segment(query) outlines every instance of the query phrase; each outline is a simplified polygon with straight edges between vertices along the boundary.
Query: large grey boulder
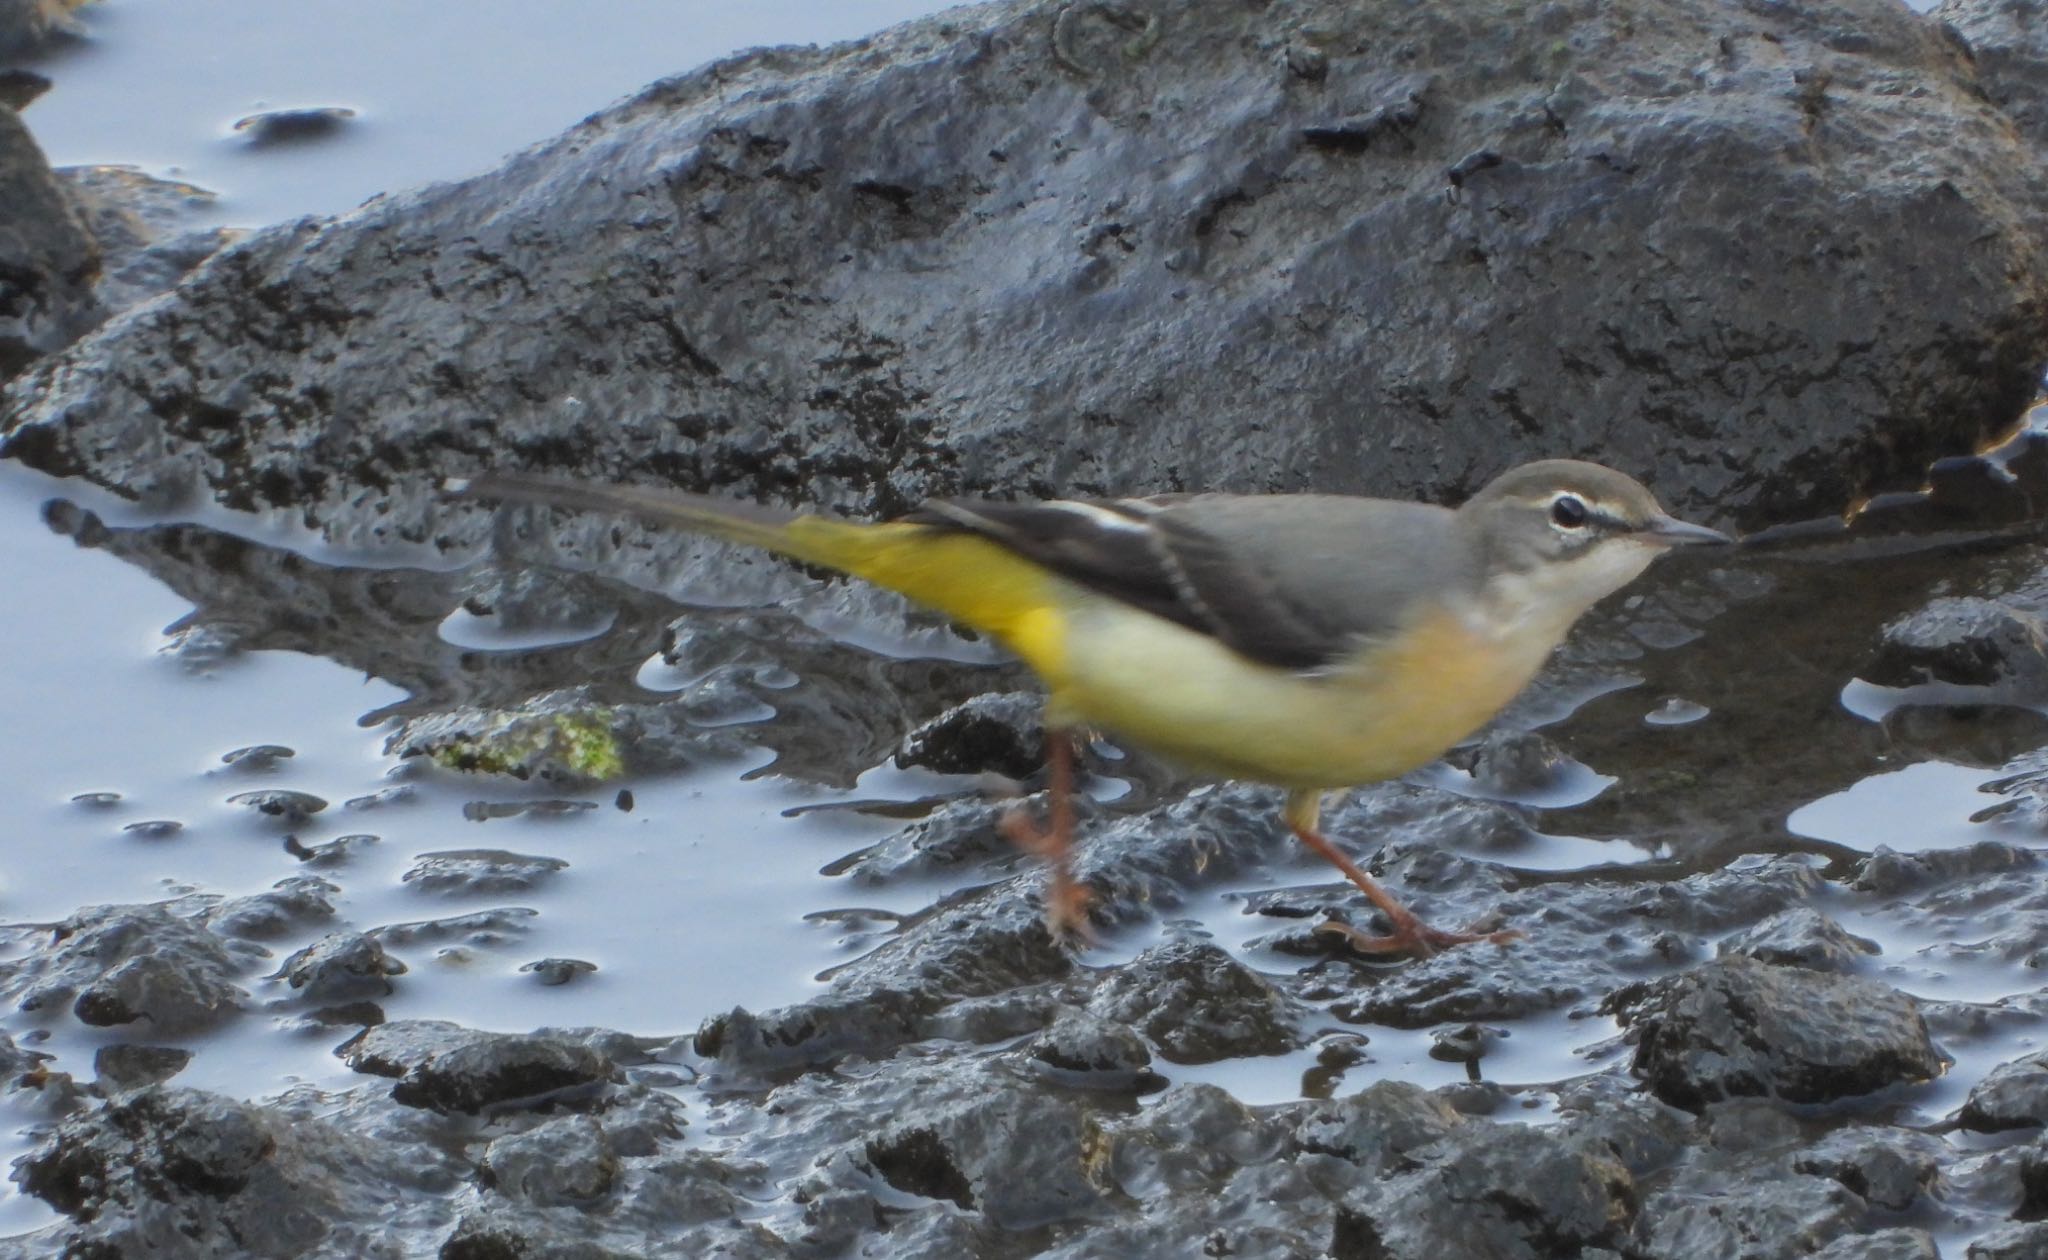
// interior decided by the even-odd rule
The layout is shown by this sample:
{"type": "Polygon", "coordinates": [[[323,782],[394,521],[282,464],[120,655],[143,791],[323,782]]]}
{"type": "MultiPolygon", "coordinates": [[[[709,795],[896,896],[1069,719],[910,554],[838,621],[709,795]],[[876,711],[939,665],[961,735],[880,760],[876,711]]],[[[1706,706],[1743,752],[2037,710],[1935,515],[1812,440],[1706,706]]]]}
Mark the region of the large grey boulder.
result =
{"type": "Polygon", "coordinates": [[[101,266],[100,249],[69,190],[57,179],[17,112],[0,104],[0,381],[37,357],[62,348],[98,321],[101,313],[92,290],[101,266]]]}
{"type": "Polygon", "coordinates": [[[1692,513],[1748,520],[1843,503],[2007,422],[2033,386],[2043,338],[2040,172],[1955,38],[1892,0],[1494,4],[1012,2],[956,10],[848,45],[751,53],[659,84],[483,177],[382,200],[340,221],[284,224],[221,256],[163,301],[35,372],[0,411],[9,456],[146,496],[201,492],[239,508],[291,507],[327,524],[349,502],[416,536],[439,514],[414,487],[484,464],[532,465],[889,511],[936,490],[1069,491],[1225,486],[1458,494],[1520,457],[1590,452],[1644,474],[1692,513]]]}

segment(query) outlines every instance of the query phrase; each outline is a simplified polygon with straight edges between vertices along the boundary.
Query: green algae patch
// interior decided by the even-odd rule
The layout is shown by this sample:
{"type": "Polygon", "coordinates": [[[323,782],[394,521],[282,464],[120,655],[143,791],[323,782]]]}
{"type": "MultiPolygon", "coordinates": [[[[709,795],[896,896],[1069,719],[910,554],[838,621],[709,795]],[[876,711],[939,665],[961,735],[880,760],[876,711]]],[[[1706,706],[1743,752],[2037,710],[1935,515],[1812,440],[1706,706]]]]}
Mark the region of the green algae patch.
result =
{"type": "Polygon", "coordinates": [[[471,714],[461,729],[438,734],[421,731],[411,748],[450,770],[581,784],[601,783],[622,777],[626,769],[612,709],[601,707],[548,713],[471,714]]]}

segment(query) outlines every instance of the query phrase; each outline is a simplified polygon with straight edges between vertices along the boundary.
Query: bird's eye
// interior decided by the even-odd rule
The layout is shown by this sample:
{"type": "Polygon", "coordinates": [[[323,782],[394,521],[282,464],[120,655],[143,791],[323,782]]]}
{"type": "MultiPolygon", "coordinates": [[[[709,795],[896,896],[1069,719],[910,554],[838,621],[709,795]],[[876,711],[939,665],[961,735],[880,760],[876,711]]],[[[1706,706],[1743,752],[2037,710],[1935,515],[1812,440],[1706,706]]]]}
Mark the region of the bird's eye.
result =
{"type": "Polygon", "coordinates": [[[1557,526],[1567,529],[1578,529],[1586,524],[1588,517],[1588,508],[1579,498],[1569,495],[1562,495],[1555,500],[1551,507],[1551,519],[1557,526]]]}

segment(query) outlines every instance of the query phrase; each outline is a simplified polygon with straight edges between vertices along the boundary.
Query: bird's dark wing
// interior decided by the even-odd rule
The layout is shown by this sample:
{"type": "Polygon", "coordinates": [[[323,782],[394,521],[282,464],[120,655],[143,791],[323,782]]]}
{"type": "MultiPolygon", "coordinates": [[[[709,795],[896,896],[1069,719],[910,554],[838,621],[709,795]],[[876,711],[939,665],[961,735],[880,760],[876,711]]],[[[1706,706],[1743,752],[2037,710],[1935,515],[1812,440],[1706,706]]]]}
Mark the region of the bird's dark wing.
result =
{"type": "MultiPolygon", "coordinates": [[[[1200,495],[1150,499],[1074,500],[1010,503],[958,499],[930,501],[905,520],[967,531],[990,539],[1082,586],[1213,638],[1250,659],[1279,668],[1308,672],[1328,665],[1355,646],[1361,627],[1347,626],[1308,590],[1284,591],[1257,543],[1262,531],[1254,529],[1244,538],[1221,537],[1203,526],[1204,517],[1221,501],[1249,502],[1250,496],[1200,495]]],[[[1283,498],[1258,496],[1270,503],[1285,503],[1283,498]]]]}

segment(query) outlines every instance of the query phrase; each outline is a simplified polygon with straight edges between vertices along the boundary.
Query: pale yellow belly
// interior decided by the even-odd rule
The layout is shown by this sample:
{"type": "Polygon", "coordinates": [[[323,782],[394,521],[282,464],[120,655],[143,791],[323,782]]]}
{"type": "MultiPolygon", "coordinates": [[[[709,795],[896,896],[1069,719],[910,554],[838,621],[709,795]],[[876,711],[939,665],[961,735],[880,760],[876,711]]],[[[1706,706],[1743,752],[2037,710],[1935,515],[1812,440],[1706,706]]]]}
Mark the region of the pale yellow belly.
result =
{"type": "Polygon", "coordinates": [[[1452,615],[1431,618],[1348,670],[1314,677],[1258,665],[1204,636],[1143,613],[1100,600],[1087,602],[1067,621],[1059,668],[1046,676],[1052,691],[1049,714],[1055,722],[1092,726],[1196,771],[1296,788],[1332,788],[1391,779],[1427,763],[1479,728],[1525,686],[1554,644],[1524,643],[1518,652],[1504,654],[1452,615]]]}

